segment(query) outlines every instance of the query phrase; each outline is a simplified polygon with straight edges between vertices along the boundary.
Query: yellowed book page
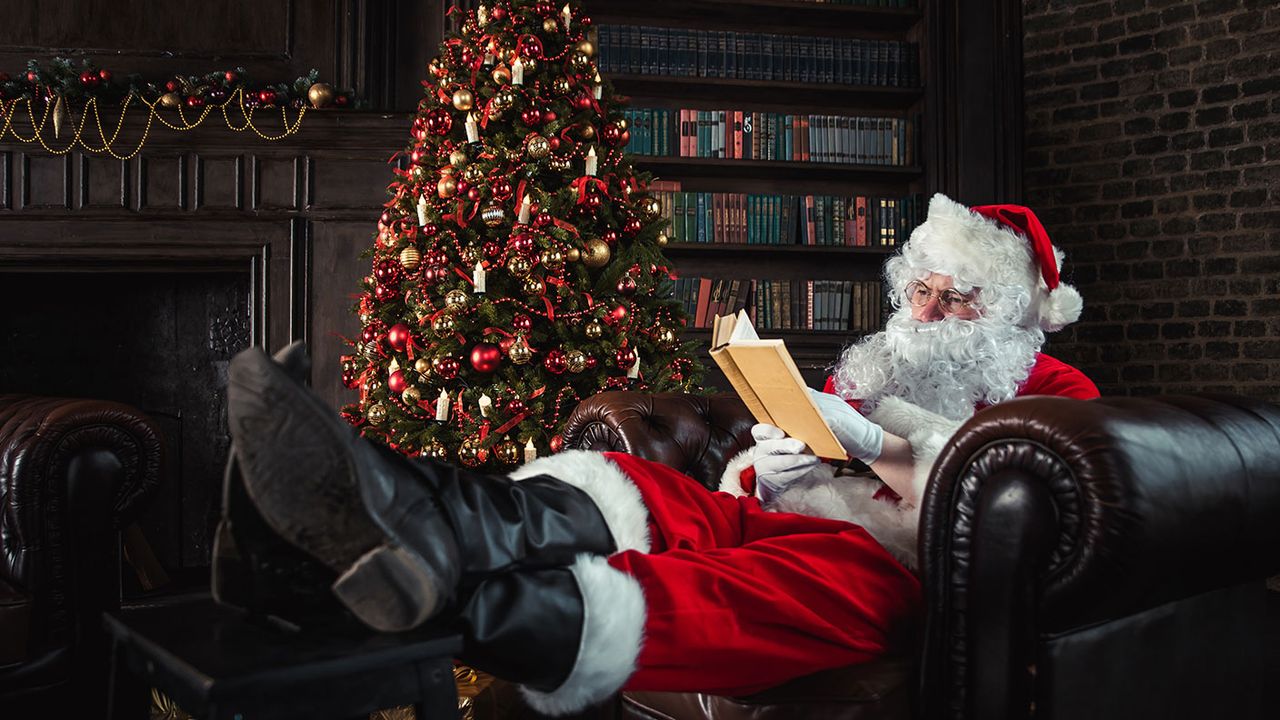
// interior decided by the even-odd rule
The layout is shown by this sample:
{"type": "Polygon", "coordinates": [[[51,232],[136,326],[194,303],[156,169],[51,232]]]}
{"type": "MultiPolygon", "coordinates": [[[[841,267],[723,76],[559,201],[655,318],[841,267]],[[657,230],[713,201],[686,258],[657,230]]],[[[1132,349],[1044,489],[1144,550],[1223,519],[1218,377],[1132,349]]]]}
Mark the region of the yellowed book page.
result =
{"type": "Polygon", "coordinates": [[[725,350],[732,356],[735,367],[772,419],[770,423],[782,429],[789,435],[804,441],[817,456],[828,459],[847,460],[847,454],[819,412],[799,371],[781,341],[731,343],[725,350]]]}
{"type": "Polygon", "coordinates": [[[765,408],[754,390],[744,377],[733,358],[726,348],[711,350],[710,355],[721,369],[739,396],[759,423],[775,424],[771,415],[765,408]]]}

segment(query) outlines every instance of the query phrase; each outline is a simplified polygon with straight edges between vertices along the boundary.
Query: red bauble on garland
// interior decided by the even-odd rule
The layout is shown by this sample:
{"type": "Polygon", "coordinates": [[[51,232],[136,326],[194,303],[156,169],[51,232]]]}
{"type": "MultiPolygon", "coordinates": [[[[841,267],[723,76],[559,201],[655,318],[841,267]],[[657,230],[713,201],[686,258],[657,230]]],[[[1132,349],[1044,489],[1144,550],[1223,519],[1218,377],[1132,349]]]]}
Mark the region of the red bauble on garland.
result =
{"type": "Polygon", "coordinates": [[[623,227],[623,231],[629,236],[635,236],[640,232],[643,226],[642,222],[637,218],[632,218],[627,220],[623,227]]]}
{"type": "Polygon", "coordinates": [[[617,244],[619,237],[617,232],[613,230],[608,230],[601,234],[601,239],[612,248],[617,244]]]}
{"type": "Polygon", "coordinates": [[[396,370],[389,375],[387,383],[387,387],[392,393],[399,394],[403,392],[408,387],[408,383],[402,370],[396,370]]]}
{"type": "Polygon", "coordinates": [[[558,453],[563,449],[564,441],[561,435],[557,434],[550,439],[550,448],[553,453],[558,453]]]}
{"type": "Polygon", "coordinates": [[[553,220],[552,216],[548,213],[539,213],[534,219],[533,224],[535,228],[542,229],[552,224],[553,220]]]}
{"type": "Polygon", "coordinates": [[[381,321],[375,320],[364,327],[361,334],[361,338],[365,344],[376,342],[380,339],[384,331],[384,327],[381,321]]]}
{"type": "Polygon", "coordinates": [[[626,370],[630,369],[636,362],[637,356],[634,348],[628,347],[624,347],[616,351],[615,358],[616,365],[621,369],[626,370]]]}
{"type": "Polygon", "coordinates": [[[451,130],[453,121],[451,115],[439,107],[431,110],[426,114],[424,124],[428,131],[438,136],[442,136],[446,134],[451,130]]]}
{"type": "Polygon", "coordinates": [[[471,366],[477,371],[485,374],[494,372],[499,368],[503,352],[498,346],[488,343],[479,343],[473,347],[470,356],[471,366]]]}
{"type": "Polygon", "coordinates": [[[396,300],[400,294],[398,289],[379,284],[375,287],[374,294],[375,299],[380,303],[390,302],[396,300]]]}
{"type": "Polygon", "coordinates": [[[390,346],[397,351],[404,351],[409,345],[411,338],[411,328],[407,325],[402,323],[398,323],[390,328],[387,335],[387,339],[390,346]]]}
{"type": "Polygon", "coordinates": [[[531,34],[521,35],[519,41],[521,55],[541,61],[544,57],[544,47],[542,41],[536,36],[531,34]]]}
{"type": "Polygon", "coordinates": [[[277,95],[275,91],[271,89],[264,89],[258,93],[258,97],[261,104],[265,106],[273,105],[277,99],[277,95]]]}
{"type": "Polygon", "coordinates": [[[618,305],[604,318],[605,323],[615,327],[625,322],[629,314],[628,309],[622,305],[618,305]]]}
{"type": "Polygon", "coordinates": [[[564,373],[567,369],[567,364],[564,351],[559,349],[553,349],[548,351],[544,359],[544,366],[548,371],[558,375],[564,373]]]}
{"type": "Polygon", "coordinates": [[[507,412],[512,416],[518,416],[526,411],[526,405],[522,399],[518,398],[514,398],[507,403],[507,412]]]}
{"type": "Polygon", "coordinates": [[[613,146],[619,145],[624,131],[615,124],[608,124],[601,130],[601,135],[605,142],[613,146]]]}
{"type": "Polygon", "coordinates": [[[513,319],[513,329],[519,332],[526,332],[530,330],[532,326],[532,321],[530,316],[526,314],[517,314],[513,319]]]}
{"type": "Polygon", "coordinates": [[[542,124],[543,118],[543,114],[540,109],[533,107],[529,107],[522,111],[521,116],[521,120],[527,127],[536,128],[542,124]]]}
{"type": "Polygon", "coordinates": [[[460,364],[457,359],[450,356],[444,356],[435,359],[432,364],[433,370],[442,378],[448,380],[456,378],[460,369],[460,364]]]}
{"type": "Polygon", "coordinates": [[[618,282],[616,288],[621,295],[628,296],[634,295],[637,290],[637,283],[635,279],[632,275],[628,274],[621,277],[618,282]]]}
{"type": "Polygon", "coordinates": [[[404,268],[398,261],[390,259],[386,259],[378,262],[374,269],[374,277],[379,284],[391,286],[399,282],[403,279],[404,268]]]}
{"type": "Polygon", "coordinates": [[[522,232],[511,238],[511,248],[515,251],[522,254],[528,254],[535,248],[535,242],[531,234],[522,232]]]}

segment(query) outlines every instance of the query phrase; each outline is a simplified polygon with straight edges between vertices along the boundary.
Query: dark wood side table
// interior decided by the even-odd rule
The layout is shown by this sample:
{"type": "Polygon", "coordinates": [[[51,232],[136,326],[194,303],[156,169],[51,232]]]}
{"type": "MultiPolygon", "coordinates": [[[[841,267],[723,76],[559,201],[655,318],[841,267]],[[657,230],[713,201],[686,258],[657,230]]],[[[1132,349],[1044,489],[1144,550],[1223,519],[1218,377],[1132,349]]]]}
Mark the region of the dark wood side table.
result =
{"type": "Polygon", "coordinates": [[[413,705],[419,719],[457,718],[457,697],[451,661],[461,648],[461,638],[446,631],[429,629],[401,634],[377,634],[346,627],[323,631],[298,631],[252,619],[203,597],[179,603],[132,608],[105,614],[104,623],[113,648],[113,688],[108,717],[144,720],[149,703],[149,687],[158,688],[193,717],[215,720],[356,718],[382,708],[413,705]]]}

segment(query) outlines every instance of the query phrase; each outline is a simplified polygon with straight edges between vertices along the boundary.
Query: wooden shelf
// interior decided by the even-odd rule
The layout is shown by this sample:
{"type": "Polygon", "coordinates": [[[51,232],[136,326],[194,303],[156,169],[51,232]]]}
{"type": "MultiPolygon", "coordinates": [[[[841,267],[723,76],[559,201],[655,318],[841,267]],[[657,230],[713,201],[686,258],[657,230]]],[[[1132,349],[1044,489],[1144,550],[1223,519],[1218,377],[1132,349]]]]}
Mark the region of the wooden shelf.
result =
{"type": "Polygon", "coordinates": [[[661,100],[665,105],[675,101],[707,107],[733,104],[785,107],[789,112],[819,110],[832,114],[848,115],[863,111],[907,110],[923,97],[923,88],[849,85],[674,76],[619,74],[611,73],[607,76],[619,93],[633,100],[661,100]]]}
{"type": "Polygon", "coordinates": [[[920,8],[884,8],[786,0],[648,0],[642,3],[623,3],[616,0],[585,0],[584,5],[596,24],[620,24],[667,25],[711,29],[739,29],[787,34],[844,35],[907,31],[922,19],[920,8]]]}
{"type": "Polygon", "coordinates": [[[726,252],[766,255],[842,256],[857,255],[886,256],[895,253],[898,247],[860,247],[838,246],[800,245],[726,243],[683,243],[670,243],[663,247],[663,251],[674,255],[695,254],[718,254],[726,252]]]}
{"type": "Polygon", "coordinates": [[[633,160],[642,169],[664,177],[690,177],[723,178],[757,177],[769,179],[859,181],[909,181],[922,175],[922,168],[916,167],[777,161],[684,157],[637,156],[633,160]]]}

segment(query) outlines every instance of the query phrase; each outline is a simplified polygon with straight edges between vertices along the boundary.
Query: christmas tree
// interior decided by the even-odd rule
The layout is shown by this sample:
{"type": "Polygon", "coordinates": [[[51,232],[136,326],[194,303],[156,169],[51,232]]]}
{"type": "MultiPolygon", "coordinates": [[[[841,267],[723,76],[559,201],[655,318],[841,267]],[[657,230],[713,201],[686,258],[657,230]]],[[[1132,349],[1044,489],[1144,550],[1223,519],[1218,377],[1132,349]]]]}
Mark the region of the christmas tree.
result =
{"type": "Polygon", "coordinates": [[[343,414],[363,432],[402,452],[499,470],[560,449],[560,429],[577,402],[603,389],[686,391],[697,389],[702,370],[679,337],[686,320],[679,304],[670,298],[672,275],[659,247],[666,242],[660,202],[647,193],[648,176],[634,171],[623,150],[630,135],[613,89],[597,72],[590,19],[574,4],[509,0],[462,13],[461,33],[448,35],[432,63],[405,153],[407,168],[396,170],[372,251],[372,274],[365,278],[356,310],[363,328],[343,362],[343,382],[361,393],[343,414]]]}

